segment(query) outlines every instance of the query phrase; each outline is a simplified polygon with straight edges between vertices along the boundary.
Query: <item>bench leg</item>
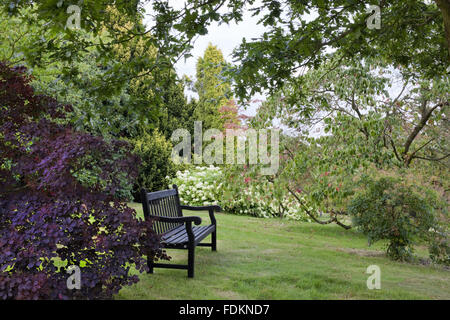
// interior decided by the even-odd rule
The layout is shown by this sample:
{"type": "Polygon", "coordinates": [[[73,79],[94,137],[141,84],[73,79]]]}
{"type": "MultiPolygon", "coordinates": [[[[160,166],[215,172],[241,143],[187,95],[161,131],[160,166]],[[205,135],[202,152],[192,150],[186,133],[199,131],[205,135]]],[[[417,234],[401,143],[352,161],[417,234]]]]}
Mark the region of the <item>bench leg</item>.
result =
{"type": "Polygon", "coordinates": [[[212,251],[217,251],[217,247],[216,240],[217,242],[216,237],[217,239],[216,235],[216,231],[214,231],[211,236],[211,241],[212,251]]]}
{"type": "Polygon", "coordinates": [[[153,257],[148,257],[147,260],[147,265],[149,269],[148,273],[151,274],[153,274],[154,266],[153,257]]]}
{"type": "Polygon", "coordinates": [[[188,251],[188,276],[189,278],[193,278],[194,276],[194,269],[195,247],[194,245],[190,245],[188,251]]]}

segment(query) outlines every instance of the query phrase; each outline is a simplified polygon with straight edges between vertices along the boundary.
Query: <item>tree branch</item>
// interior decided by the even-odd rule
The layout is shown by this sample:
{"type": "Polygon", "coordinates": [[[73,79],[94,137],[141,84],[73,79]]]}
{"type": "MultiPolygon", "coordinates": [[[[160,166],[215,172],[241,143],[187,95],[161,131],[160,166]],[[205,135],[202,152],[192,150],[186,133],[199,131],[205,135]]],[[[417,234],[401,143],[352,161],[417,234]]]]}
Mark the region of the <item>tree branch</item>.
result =
{"type": "Polygon", "coordinates": [[[300,198],[288,187],[286,187],[289,192],[294,196],[303,209],[312,220],[319,224],[324,225],[335,223],[340,226],[347,230],[352,228],[352,226],[349,226],[342,223],[337,219],[337,215],[335,214],[329,219],[325,221],[320,220],[316,218],[314,214],[310,211],[300,198]]]}
{"type": "Polygon", "coordinates": [[[445,105],[449,105],[449,102],[445,102],[437,104],[433,107],[427,110],[426,105],[427,101],[425,99],[422,103],[422,115],[419,123],[415,126],[413,130],[408,137],[404,145],[404,150],[402,154],[402,155],[406,165],[407,164],[411,162],[409,158],[408,153],[412,143],[423,128],[424,128],[432,114],[434,110],[445,105]]]}

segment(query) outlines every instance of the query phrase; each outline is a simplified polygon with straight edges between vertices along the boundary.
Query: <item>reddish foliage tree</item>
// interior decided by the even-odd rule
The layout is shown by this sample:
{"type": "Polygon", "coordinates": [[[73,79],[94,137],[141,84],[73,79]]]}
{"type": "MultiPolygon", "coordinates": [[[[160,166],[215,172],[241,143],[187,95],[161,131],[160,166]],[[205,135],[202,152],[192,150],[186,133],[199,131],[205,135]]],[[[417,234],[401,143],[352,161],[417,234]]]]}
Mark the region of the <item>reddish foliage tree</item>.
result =
{"type": "Polygon", "coordinates": [[[127,206],[120,190],[124,183],[131,183],[136,178],[137,158],[131,155],[127,144],[120,141],[107,142],[101,138],[73,130],[70,125],[63,124],[65,111],[70,111],[70,106],[63,106],[50,97],[35,94],[29,83],[31,78],[26,73],[26,68],[10,68],[0,62],[0,299],[85,299],[110,298],[124,286],[138,282],[138,277],[129,273],[131,266],[142,272],[147,268],[143,255],[152,254],[160,258],[165,256],[158,249],[160,240],[153,232],[150,224],[137,219],[135,211],[127,206]],[[81,290],[71,290],[67,289],[67,266],[78,265],[81,271],[81,290]],[[88,182],[78,178],[87,170],[98,173],[88,182]]]}

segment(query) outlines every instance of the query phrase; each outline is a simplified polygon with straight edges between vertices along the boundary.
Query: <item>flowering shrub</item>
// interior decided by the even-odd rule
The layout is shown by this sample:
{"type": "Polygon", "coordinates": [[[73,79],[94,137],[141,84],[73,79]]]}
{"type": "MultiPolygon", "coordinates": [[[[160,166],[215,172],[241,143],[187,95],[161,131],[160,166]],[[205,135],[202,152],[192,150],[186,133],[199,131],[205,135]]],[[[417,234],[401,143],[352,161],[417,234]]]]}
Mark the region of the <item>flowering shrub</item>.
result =
{"type": "Polygon", "coordinates": [[[240,184],[225,182],[225,178],[222,170],[218,167],[211,166],[209,167],[196,167],[184,172],[178,171],[172,183],[177,185],[179,189],[181,202],[185,204],[198,205],[218,204],[227,212],[242,215],[248,215],[265,218],[280,217],[296,220],[310,221],[309,219],[302,211],[295,199],[287,193],[280,196],[275,196],[276,191],[273,183],[267,181],[265,182],[252,183],[251,177],[243,177],[240,184]],[[231,186],[237,186],[237,188],[232,188],[231,186]]]}
{"type": "Polygon", "coordinates": [[[208,205],[212,204],[217,205],[221,197],[220,192],[222,185],[220,182],[222,175],[221,169],[217,167],[212,166],[208,167],[197,167],[193,170],[178,171],[175,178],[173,178],[172,183],[177,185],[180,193],[180,201],[185,204],[194,205],[208,205]]]}
{"type": "Polygon", "coordinates": [[[260,181],[257,183],[252,183],[248,182],[241,192],[224,191],[225,196],[222,200],[222,207],[228,212],[265,218],[278,217],[284,218],[292,220],[311,221],[302,210],[295,199],[290,195],[286,193],[280,197],[275,195],[276,191],[273,182],[262,182],[260,181]]]}
{"type": "Polygon", "coordinates": [[[132,156],[127,143],[116,141],[107,142],[101,138],[73,130],[70,126],[61,124],[64,117],[64,107],[50,97],[35,95],[24,68],[10,68],[0,62],[0,299],[86,299],[111,298],[123,286],[138,282],[138,277],[129,273],[132,264],[141,272],[147,269],[143,255],[153,253],[161,256],[158,250],[158,237],[152,232],[150,224],[138,220],[135,212],[124,203],[130,194],[130,188],[123,189],[124,182],[129,185],[136,177],[135,166],[137,159],[132,156]],[[81,288],[76,290],[67,289],[67,268],[73,265],[81,268],[81,288]]]}

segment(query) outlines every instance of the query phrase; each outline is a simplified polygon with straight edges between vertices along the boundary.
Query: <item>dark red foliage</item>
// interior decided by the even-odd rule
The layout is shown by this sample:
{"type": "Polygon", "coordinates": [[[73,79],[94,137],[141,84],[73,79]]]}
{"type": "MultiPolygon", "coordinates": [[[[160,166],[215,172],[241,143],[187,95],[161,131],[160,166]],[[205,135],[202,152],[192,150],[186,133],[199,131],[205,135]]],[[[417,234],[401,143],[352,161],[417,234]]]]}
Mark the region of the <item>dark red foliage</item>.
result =
{"type": "Polygon", "coordinates": [[[117,141],[107,142],[101,138],[75,131],[68,125],[59,124],[70,107],[61,105],[50,97],[35,95],[24,68],[12,69],[0,62],[0,299],[86,299],[111,298],[123,286],[137,282],[139,277],[128,274],[131,265],[141,272],[147,269],[143,255],[150,253],[161,256],[158,250],[158,237],[151,231],[151,226],[137,219],[135,211],[127,206],[125,201],[117,195],[123,180],[118,172],[125,172],[130,184],[136,177],[137,159],[130,154],[126,143],[117,141]],[[71,265],[81,266],[81,290],[68,290],[66,268],[71,265]],[[86,167],[96,167],[98,182],[87,185],[75,177],[75,173],[86,167]]]}

